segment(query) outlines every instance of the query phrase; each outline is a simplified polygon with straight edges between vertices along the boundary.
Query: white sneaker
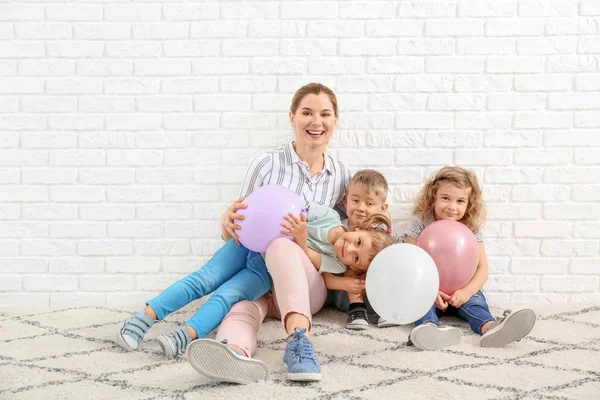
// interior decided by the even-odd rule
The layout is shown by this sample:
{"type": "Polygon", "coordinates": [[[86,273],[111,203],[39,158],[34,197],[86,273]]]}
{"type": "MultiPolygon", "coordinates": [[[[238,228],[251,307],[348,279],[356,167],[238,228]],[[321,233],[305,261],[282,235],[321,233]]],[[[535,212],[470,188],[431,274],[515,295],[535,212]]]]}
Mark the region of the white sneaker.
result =
{"type": "Polygon", "coordinates": [[[400,326],[400,324],[394,323],[383,318],[384,317],[379,316],[378,318],[377,325],[378,328],[384,328],[391,327],[400,326]]]}
{"type": "Polygon", "coordinates": [[[347,319],[346,328],[356,330],[363,330],[368,329],[369,326],[368,321],[368,317],[367,312],[365,308],[359,307],[347,313],[347,319]]]}
{"type": "Polygon", "coordinates": [[[520,309],[513,312],[509,310],[505,311],[503,317],[496,319],[482,337],[480,343],[481,347],[503,347],[510,343],[521,339],[531,332],[536,322],[536,316],[534,311],[530,309],[520,309]]]}
{"type": "Polygon", "coordinates": [[[269,374],[269,370],[266,364],[259,360],[253,359],[239,354],[222,343],[211,339],[198,339],[193,341],[188,345],[186,353],[188,360],[194,369],[203,375],[211,379],[221,382],[229,382],[241,384],[246,384],[266,380],[269,374]]]}
{"type": "Polygon", "coordinates": [[[409,337],[414,346],[422,350],[437,350],[446,347],[460,344],[461,340],[461,333],[459,329],[453,327],[443,326],[438,326],[432,323],[426,323],[413,328],[409,337]]]}

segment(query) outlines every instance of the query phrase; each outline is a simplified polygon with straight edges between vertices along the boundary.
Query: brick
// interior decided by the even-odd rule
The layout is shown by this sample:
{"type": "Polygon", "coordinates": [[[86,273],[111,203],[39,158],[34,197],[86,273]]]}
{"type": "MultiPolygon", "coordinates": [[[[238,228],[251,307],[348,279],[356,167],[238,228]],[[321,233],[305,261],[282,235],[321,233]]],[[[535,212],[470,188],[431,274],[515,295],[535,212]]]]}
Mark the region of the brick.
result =
{"type": "Polygon", "coordinates": [[[82,290],[87,291],[115,291],[132,290],[135,286],[135,280],[133,276],[124,275],[118,274],[120,275],[83,275],[79,276],[79,285],[82,290]]]}
{"type": "MultiPolygon", "coordinates": [[[[302,86],[306,84],[306,78],[302,77],[297,77],[277,77],[276,81],[277,85],[278,92],[283,93],[289,93],[292,95],[302,86]]],[[[335,86],[337,79],[336,77],[328,76],[322,75],[324,76],[313,76],[312,80],[319,82],[329,87],[337,87],[338,92],[340,89],[339,85],[335,86]]],[[[344,76],[339,79],[343,80],[344,76]]],[[[273,86],[275,86],[275,82],[273,82],[273,86]]]]}
{"type": "Polygon", "coordinates": [[[172,4],[167,7],[163,7],[163,13],[166,20],[175,20],[179,21],[190,20],[211,20],[219,18],[219,5],[215,3],[209,3],[207,4],[172,4]]]}
{"type": "Polygon", "coordinates": [[[287,57],[285,58],[254,58],[252,61],[252,71],[257,74],[265,74],[269,75],[274,74],[301,74],[307,71],[307,61],[300,58],[291,58],[287,57]]]}
{"type": "Polygon", "coordinates": [[[600,15],[600,4],[599,4],[594,0],[583,0],[580,6],[580,14],[583,15],[600,15]]]}
{"type": "Polygon", "coordinates": [[[131,28],[129,24],[125,23],[111,23],[104,21],[101,23],[79,23],[73,24],[74,37],[77,39],[90,40],[102,40],[125,39],[130,39],[130,32],[131,28]]]}
{"type": "Polygon", "coordinates": [[[135,138],[136,146],[139,148],[185,148],[190,146],[191,140],[191,135],[188,133],[183,133],[179,132],[175,133],[170,132],[166,133],[151,133],[141,132],[136,134],[135,138]]]}
{"type": "Polygon", "coordinates": [[[105,80],[105,94],[156,94],[159,92],[160,82],[157,78],[109,78],[105,80]]]}
{"type": "Polygon", "coordinates": [[[439,56],[441,57],[428,58],[426,61],[425,70],[429,73],[482,73],[484,70],[484,59],[477,57],[453,57],[439,56]]]}
{"type": "Polygon", "coordinates": [[[17,292],[22,290],[21,276],[17,275],[6,275],[2,274],[4,275],[0,275],[0,291],[5,292],[17,292]]]}
{"type": "MultiPolygon", "coordinates": [[[[306,22],[302,21],[276,20],[264,20],[260,21],[254,21],[249,23],[247,37],[270,38],[295,37],[306,37],[306,22]]],[[[319,23],[319,21],[311,21],[311,23],[319,23]]],[[[219,21],[222,23],[226,21],[219,21]]]]}
{"type": "Polygon", "coordinates": [[[457,149],[455,155],[455,160],[457,164],[462,165],[508,165],[512,164],[513,151],[509,150],[496,150],[492,153],[485,150],[467,150],[457,149]]]}
{"type": "Polygon", "coordinates": [[[4,169],[0,169],[0,183],[6,184],[13,183],[19,183],[20,181],[20,173],[19,169],[15,168],[8,169],[2,168],[4,169]]]}
{"type": "Polygon", "coordinates": [[[159,237],[163,235],[162,223],[156,222],[131,222],[110,222],[108,225],[108,235],[112,237],[119,238],[123,237],[132,238],[159,237]]]}
{"type": "Polygon", "coordinates": [[[590,305],[597,304],[600,300],[600,294],[572,294],[570,297],[569,303],[572,304],[583,304],[590,305]]]}
{"type": "Polygon", "coordinates": [[[135,131],[146,130],[160,130],[162,123],[161,116],[158,114],[148,114],[137,113],[133,114],[110,114],[105,116],[106,122],[106,127],[110,130],[131,130],[135,131]]]}
{"type": "MultiPolygon", "coordinates": [[[[193,57],[216,56],[219,54],[219,43],[215,40],[177,40],[173,41],[163,41],[163,52],[168,57],[193,57]]],[[[227,55],[224,51],[223,55],[227,55]]]]}
{"type": "Polygon", "coordinates": [[[151,4],[145,3],[143,4],[108,4],[104,5],[104,19],[110,21],[159,21],[161,18],[161,4],[151,4]]]}
{"type": "Polygon", "coordinates": [[[162,59],[158,60],[138,60],[134,61],[134,66],[137,76],[156,76],[189,75],[191,71],[191,66],[189,60],[167,59],[162,59]]]}
{"type": "Polygon", "coordinates": [[[65,94],[69,95],[84,94],[98,94],[102,93],[102,80],[98,79],[82,78],[51,78],[46,80],[46,93],[53,94],[65,94]]]}
{"type": "Polygon", "coordinates": [[[599,245],[597,240],[567,240],[563,239],[557,240],[543,240],[540,255],[545,256],[570,257],[570,256],[583,257],[596,256],[598,255],[599,245]]]}
{"type": "MultiPolygon", "coordinates": [[[[368,147],[387,148],[396,148],[398,147],[418,148],[422,146],[424,142],[424,132],[404,131],[398,132],[383,132],[369,133],[367,137],[368,147]]],[[[364,143],[357,147],[365,147],[364,143]]]]}
{"type": "MultiPolygon", "coordinates": [[[[0,220],[17,220],[21,218],[20,205],[16,204],[0,204],[0,220]]],[[[0,242],[0,249],[3,244],[3,242],[0,242]]]]}
{"type": "Polygon", "coordinates": [[[453,127],[453,119],[452,115],[448,113],[444,114],[440,113],[414,113],[410,114],[402,113],[398,113],[396,116],[396,120],[395,127],[401,129],[413,128],[432,129],[448,129],[453,127]]]}
{"type": "Polygon", "coordinates": [[[600,39],[596,37],[581,37],[578,43],[577,49],[578,53],[583,54],[596,54],[600,53],[600,39]]]}
{"type": "Polygon", "coordinates": [[[77,181],[77,169],[53,168],[29,168],[22,170],[22,179],[23,183],[32,184],[60,184],[65,183],[75,184],[77,181]]]}
{"type": "Polygon", "coordinates": [[[21,109],[25,112],[39,113],[70,112],[75,112],[77,109],[77,100],[75,97],[53,96],[28,96],[21,99],[21,109]]]}
{"type": "Polygon", "coordinates": [[[546,63],[546,72],[550,73],[581,72],[598,72],[598,61],[596,57],[590,56],[574,56],[570,55],[566,56],[559,55],[557,56],[548,56],[546,63]]]}
{"type": "Polygon", "coordinates": [[[187,114],[176,114],[168,114],[163,117],[163,123],[165,128],[174,130],[203,129],[208,129],[217,128],[219,124],[219,115],[213,114],[201,114],[197,113],[187,114]]]}
{"type": "Polygon", "coordinates": [[[201,75],[205,74],[216,75],[241,74],[247,74],[249,71],[249,60],[242,58],[222,58],[206,58],[199,60],[192,60],[191,66],[193,75],[201,75]]]}
{"type": "Polygon", "coordinates": [[[578,259],[576,258],[571,260],[569,270],[571,273],[583,275],[596,275],[596,276],[600,274],[600,258],[584,259],[578,259]]]}
{"type": "Polygon", "coordinates": [[[540,55],[563,54],[571,54],[574,48],[577,48],[578,39],[574,37],[538,37],[534,38],[518,38],[516,46],[516,53],[520,55],[540,55]]]}
{"type": "MultiPolygon", "coordinates": [[[[216,92],[219,85],[219,80],[216,78],[167,78],[162,80],[161,88],[164,93],[178,93],[176,94],[191,93],[196,94],[206,92],[216,92]]],[[[224,84],[220,88],[225,91],[229,91],[224,84]]]]}
{"type": "Polygon", "coordinates": [[[344,149],[339,151],[341,159],[352,160],[353,163],[368,166],[383,166],[392,165],[394,161],[394,152],[391,150],[372,150],[368,152],[351,149],[344,149]]]}
{"type": "Polygon", "coordinates": [[[43,150],[2,150],[0,153],[0,162],[2,166],[39,166],[46,165],[48,160],[48,152],[43,150]]]}
{"type": "Polygon", "coordinates": [[[391,94],[377,94],[368,96],[368,106],[370,110],[378,111],[411,110],[425,110],[427,99],[427,95],[413,95],[391,94]]]}
{"type": "Polygon", "coordinates": [[[234,21],[216,20],[218,21],[196,22],[191,23],[190,28],[190,36],[192,39],[221,38],[238,38],[245,37],[246,35],[248,23],[239,21],[234,21]]]}
{"type": "Polygon", "coordinates": [[[134,307],[136,307],[148,300],[148,299],[156,297],[161,291],[155,291],[153,292],[128,292],[110,293],[106,293],[106,305],[109,306],[121,307],[127,305],[134,307]]]}
{"type": "Polygon", "coordinates": [[[519,3],[519,15],[523,17],[539,17],[544,16],[548,17],[555,16],[577,15],[578,11],[578,2],[573,0],[559,0],[549,3],[544,1],[534,0],[527,0],[519,3]]]}
{"type": "Polygon", "coordinates": [[[542,94],[491,94],[487,96],[487,110],[516,110],[520,111],[525,110],[537,110],[544,109],[546,104],[546,95],[542,94]]]}
{"type": "Polygon", "coordinates": [[[600,224],[593,222],[575,222],[574,227],[574,237],[579,238],[596,238],[600,236],[600,224]]]}
{"type": "MultiPolygon", "coordinates": [[[[68,240],[62,239],[58,240],[50,239],[23,239],[20,243],[20,250],[22,255],[33,255],[56,256],[70,255],[75,254],[76,246],[76,242],[73,240],[68,240]]],[[[47,279],[54,279],[60,277],[54,277],[48,276],[47,279]]],[[[25,289],[29,290],[26,284],[25,289]]]]}
{"type": "Polygon", "coordinates": [[[35,222],[30,223],[21,221],[13,222],[9,222],[3,221],[0,227],[0,237],[7,237],[11,238],[24,237],[43,237],[48,236],[48,224],[35,222]]]}
{"type": "MultiPolygon", "coordinates": [[[[0,112],[5,113],[15,113],[19,111],[19,99],[16,97],[9,98],[7,97],[0,97],[0,112]]],[[[15,134],[10,136],[3,134],[0,140],[0,147],[17,147],[18,143],[18,138],[15,134]],[[9,140],[10,140],[12,144],[9,146],[5,144],[9,140]],[[17,143],[12,143],[12,142],[16,141],[17,143]]]]}
{"type": "Polygon", "coordinates": [[[105,198],[105,190],[103,187],[85,186],[68,186],[55,186],[50,188],[50,197],[52,201],[61,202],[94,202],[103,201],[105,198]]]}
{"type": "Polygon", "coordinates": [[[44,11],[42,5],[32,4],[31,5],[25,4],[4,4],[0,6],[0,21],[12,21],[43,20],[44,18],[44,11]]]}
{"type": "Polygon", "coordinates": [[[163,197],[163,191],[161,187],[141,186],[134,186],[130,187],[110,187],[106,188],[107,199],[112,202],[152,202],[161,201],[163,197]]]}
{"type": "MultiPolygon", "coordinates": [[[[407,74],[412,73],[420,73],[424,72],[424,60],[416,57],[370,57],[367,61],[367,72],[372,74],[389,73],[407,74]]],[[[384,82],[391,81],[388,77],[379,77],[373,76],[368,78],[362,77],[343,77],[339,79],[356,80],[365,80],[370,79],[382,81],[384,82]]],[[[400,80],[402,77],[398,77],[400,80]]],[[[430,77],[432,79],[436,78],[430,77]]]]}
{"type": "Polygon", "coordinates": [[[9,202],[15,201],[16,202],[29,202],[48,201],[48,189],[39,185],[35,186],[28,186],[20,184],[22,185],[14,186],[4,185],[4,190],[0,192],[0,201],[4,202],[8,201],[9,202]]]}
{"type": "Polygon", "coordinates": [[[541,205],[528,203],[519,203],[501,204],[491,203],[488,205],[489,209],[488,219],[493,220],[504,220],[535,219],[540,218],[542,214],[541,209],[541,205]]]}
{"type": "MultiPolygon", "coordinates": [[[[7,273],[43,273],[48,271],[48,260],[45,258],[31,258],[20,255],[19,258],[0,258],[0,272],[7,273]]],[[[16,256],[16,254],[10,254],[4,253],[3,256],[16,256]]]]}
{"type": "Polygon", "coordinates": [[[75,72],[75,64],[73,60],[21,60],[19,63],[19,75],[24,76],[72,76],[75,72]]]}
{"type": "Polygon", "coordinates": [[[87,113],[92,113],[131,112],[135,112],[135,101],[133,97],[121,96],[79,96],[78,103],[77,105],[80,112],[87,113]]]}
{"type": "Polygon", "coordinates": [[[105,152],[101,150],[50,150],[50,165],[57,166],[99,166],[105,164],[105,152]]]}
{"type": "MultiPolygon", "coordinates": [[[[382,19],[393,18],[395,3],[393,2],[349,2],[340,7],[339,12],[339,18],[344,19],[382,19]]],[[[316,8],[320,8],[320,5],[316,8]]]]}
{"type": "Polygon", "coordinates": [[[562,166],[560,167],[546,167],[544,170],[544,182],[551,183],[596,183],[600,174],[600,167],[570,167],[562,166]]]}
{"type": "Polygon", "coordinates": [[[507,19],[501,18],[503,19],[487,19],[485,25],[485,36],[542,36],[544,33],[544,29],[546,20],[542,18],[537,19],[533,18],[529,18],[525,19],[521,18],[507,19]]]}
{"type": "Polygon", "coordinates": [[[584,35],[597,34],[599,31],[597,19],[591,18],[557,18],[553,19],[548,19],[546,26],[545,33],[548,35],[584,35]]]}
{"type": "Polygon", "coordinates": [[[516,164],[531,165],[541,164],[542,165],[548,165],[567,164],[571,161],[572,157],[571,151],[568,149],[553,150],[537,149],[516,149],[514,159],[516,164]]]}
{"type": "Polygon", "coordinates": [[[519,221],[514,223],[515,229],[515,236],[518,237],[566,237],[569,233],[571,229],[571,226],[569,222],[548,221],[541,221],[521,222],[519,221]]]}
{"type": "Polygon", "coordinates": [[[451,163],[452,155],[452,150],[439,150],[435,149],[431,150],[420,150],[416,149],[408,153],[404,150],[397,150],[395,156],[395,165],[442,165],[451,163]]]}
{"type": "Polygon", "coordinates": [[[500,256],[539,256],[540,241],[532,239],[490,239],[486,241],[486,253],[491,256],[499,255],[500,256]]]}
{"type": "Polygon", "coordinates": [[[84,184],[122,184],[133,183],[134,179],[134,171],[129,169],[117,169],[103,168],[101,169],[80,169],[79,174],[79,181],[84,184]]]}
{"type": "Polygon", "coordinates": [[[187,23],[177,22],[146,22],[144,23],[140,23],[132,24],[131,30],[134,39],[151,40],[185,39],[188,37],[189,28],[187,23]]]}
{"type": "Polygon", "coordinates": [[[395,90],[403,92],[447,92],[452,90],[453,81],[451,77],[424,75],[412,75],[410,76],[400,76],[396,77],[395,86],[395,90]]]}
{"type": "Polygon", "coordinates": [[[397,8],[397,17],[400,18],[410,17],[421,18],[429,18],[452,17],[456,15],[456,4],[437,1],[421,1],[417,2],[399,2],[397,8]]]}
{"type": "Polygon", "coordinates": [[[571,276],[542,276],[541,286],[543,291],[552,292],[567,292],[571,293],[588,292],[593,292],[598,290],[598,277],[591,277],[587,276],[583,277],[571,276]]]}
{"type": "MultiPolygon", "coordinates": [[[[210,237],[214,238],[219,233],[220,221],[195,221],[193,222],[166,222],[165,224],[167,237],[190,237],[188,238],[210,237]]],[[[167,271],[166,266],[166,259],[165,262],[165,271],[167,271]]]]}
{"type": "MultiPolygon", "coordinates": [[[[44,89],[44,80],[37,78],[0,78],[0,93],[5,94],[41,94],[44,89]]],[[[15,69],[16,72],[16,66],[15,69]]]]}
{"type": "Polygon", "coordinates": [[[102,5],[82,4],[72,5],[52,4],[45,6],[46,19],[50,20],[61,21],[98,21],[102,19],[102,5]]]}
{"type": "MultiPolygon", "coordinates": [[[[397,53],[403,56],[408,55],[452,55],[454,52],[455,45],[453,40],[440,38],[433,39],[425,38],[415,38],[413,39],[399,39],[397,42],[397,53]]],[[[414,62],[420,61],[419,65],[423,65],[423,59],[418,59],[416,57],[414,62]]]]}
{"type": "Polygon", "coordinates": [[[206,191],[204,187],[200,186],[180,186],[176,187],[165,187],[164,192],[164,197],[166,202],[177,201],[212,201],[219,200],[220,196],[218,192],[214,191],[206,191]]]}
{"type": "Polygon", "coordinates": [[[457,49],[456,54],[461,55],[502,55],[500,54],[511,55],[515,53],[515,40],[507,38],[470,38],[466,39],[457,39],[457,49]]]}
{"type": "MultiPolygon", "coordinates": [[[[221,12],[220,17],[223,19],[235,19],[246,20],[269,19],[277,18],[279,14],[279,4],[274,2],[265,3],[253,2],[246,2],[242,3],[227,3],[221,4],[220,11],[221,12]]],[[[325,16],[327,14],[333,3],[320,3],[325,16]]],[[[295,6],[299,8],[297,5],[289,4],[286,8],[287,12],[293,12],[295,6]]],[[[304,3],[302,9],[306,12],[310,12],[311,7],[308,4],[304,3]]],[[[281,17],[285,19],[283,8],[281,17]]],[[[292,16],[297,19],[301,14],[292,16]]],[[[325,18],[329,17],[323,16],[325,18]]]]}
{"type": "Polygon", "coordinates": [[[22,218],[26,220],[73,220],[78,218],[77,205],[71,204],[33,204],[29,205],[25,203],[22,207],[22,218]]]}
{"type": "Polygon", "coordinates": [[[139,58],[152,57],[157,57],[161,56],[162,50],[160,42],[147,41],[143,41],[120,41],[106,42],[105,48],[106,54],[109,57],[139,58]]]}
{"type": "Polygon", "coordinates": [[[542,132],[526,131],[490,131],[485,133],[485,145],[488,147],[540,147],[542,144],[542,132]]]}
{"type": "Polygon", "coordinates": [[[134,205],[114,205],[105,204],[101,205],[79,205],[79,212],[82,219],[87,220],[129,220],[134,219],[135,215],[134,205]]]}
{"type": "Polygon", "coordinates": [[[128,257],[126,258],[116,257],[107,259],[107,267],[106,265],[107,272],[118,273],[134,273],[155,272],[159,271],[161,264],[160,258],[142,257],[128,257]]]}
{"type": "Polygon", "coordinates": [[[134,147],[134,137],[133,133],[123,132],[115,132],[105,131],[101,133],[89,133],[83,132],[78,135],[79,143],[79,147],[84,148],[92,148],[96,149],[101,148],[130,148],[134,147]]]}
{"type": "Polygon", "coordinates": [[[511,74],[518,73],[544,73],[544,57],[528,56],[514,56],[492,57],[494,56],[486,58],[485,71],[489,73],[507,73],[511,74]]]}
{"type": "Polygon", "coordinates": [[[544,204],[544,216],[548,218],[573,220],[580,219],[588,220],[600,218],[600,205],[596,204],[544,204]]]}
{"type": "Polygon", "coordinates": [[[432,110],[482,110],[485,104],[485,96],[476,94],[430,94],[428,98],[427,107],[432,110]]]}
{"type": "Polygon", "coordinates": [[[193,210],[191,205],[183,204],[161,204],[157,205],[140,205],[136,206],[136,218],[142,220],[175,220],[179,219],[188,220],[193,217],[193,210]]]}
{"type": "Polygon", "coordinates": [[[569,295],[565,294],[547,293],[540,294],[534,293],[511,293],[511,304],[521,305],[542,304],[565,304],[569,303],[569,295]]]}
{"type": "MultiPolygon", "coordinates": [[[[344,39],[353,38],[359,38],[363,36],[364,26],[364,22],[360,21],[337,21],[333,20],[325,21],[320,21],[308,21],[306,24],[306,37],[324,37],[326,38],[337,37],[344,39]]],[[[379,35],[368,35],[371,36],[381,36],[379,35]]],[[[389,21],[380,21],[383,23],[389,21]]]]}
{"type": "Polygon", "coordinates": [[[71,222],[67,223],[61,222],[55,222],[50,225],[50,236],[53,237],[78,238],[85,238],[102,237],[106,236],[106,226],[102,223],[80,222],[71,222]]]}
{"type": "Polygon", "coordinates": [[[25,308],[27,307],[32,308],[36,307],[40,308],[49,306],[49,293],[0,293],[0,304],[4,307],[25,308]]]}
{"type": "Polygon", "coordinates": [[[579,93],[575,94],[552,94],[548,96],[548,104],[550,109],[566,110],[585,109],[600,109],[600,94],[592,93],[579,93]]]}
{"type": "Polygon", "coordinates": [[[600,200],[600,185],[572,185],[572,196],[573,200],[578,201],[596,201],[600,200]]]}
{"type": "Polygon", "coordinates": [[[482,132],[456,131],[450,131],[446,132],[428,132],[425,137],[427,146],[434,147],[481,147],[483,140],[483,136],[482,132]]]}
{"type": "Polygon", "coordinates": [[[527,128],[531,129],[546,128],[554,129],[559,128],[568,128],[572,127],[573,121],[573,113],[569,112],[525,112],[521,113],[516,113],[514,124],[516,128],[527,128]]]}
{"type": "Polygon", "coordinates": [[[558,185],[541,185],[516,185],[513,189],[513,200],[520,201],[564,201],[568,199],[569,195],[569,187],[558,185]]]}
{"type": "MultiPolygon", "coordinates": [[[[338,51],[337,49],[338,45],[337,40],[333,39],[283,39],[278,42],[279,51],[278,54],[282,56],[331,56],[336,55],[338,51]]],[[[342,56],[351,54],[342,49],[343,44],[340,44],[339,54],[342,56]]],[[[268,53],[264,52],[257,55],[271,55],[270,47],[268,53]]],[[[361,47],[356,50],[360,52],[365,49],[361,47]]]]}
{"type": "MultiPolygon", "coordinates": [[[[502,221],[487,221],[485,225],[485,238],[507,238],[512,237],[513,227],[512,222],[502,221]]],[[[505,265],[508,266],[508,260],[505,265]]],[[[506,271],[507,267],[502,270],[506,271]]]]}
{"type": "Polygon", "coordinates": [[[506,292],[538,292],[540,285],[540,278],[536,276],[513,276],[507,275],[501,276],[490,276],[485,284],[486,290],[506,292]]]}
{"type": "Polygon", "coordinates": [[[451,19],[445,20],[431,19],[426,21],[425,28],[425,36],[438,37],[461,36],[481,36],[483,33],[483,21],[476,19],[465,19],[457,20],[451,19]]]}
{"type": "Polygon", "coordinates": [[[77,254],[85,256],[99,256],[122,255],[130,255],[133,250],[133,243],[129,240],[120,240],[111,239],[107,240],[80,240],[77,247],[77,254]]]}
{"type": "Polygon", "coordinates": [[[600,90],[600,77],[596,74],[589,75],[583,74],[577,74],[574,81],[576,91],[595,91],[600,90]]]}
{"type": "Polygon", "coordinates": [[[546,91],[550,92],[563,91],[567,91],[571,89],[573,85],[573,75],[554,75],[550,76],[544,75],[537,76],[533,75],[514,76],[514,86],[516,91],[523,92],[537,92],[546,91]]]}
{"type": "Polygon", "coordinates": [[[112,150],[107,152],[107,165],[132,166],[161,165],[163,157],[163,152],[159,150],[112,150]]]}
{"type": "Polygon", "coordinates": [[[541,181],[542,171],[541,167],[522,167],[518,168],[502,167],[492,167],[486,168],[485,175],[485,181],[493,183],[538,183],[541,181]]]}
{"type": "Polygon", "coordinates": [[[343,119],[339,129],[391,129],[394,125],[394,117],[392,113],[354,113],[352,119],[343,119]]]}
{"type": "Polygon", "coordinates": [[[77,61],[77,75],[110,77],[108,76],[127,76],[133,74],[133,61],[114,59],[112,60],[81,60],[77,61]]]}
{"type": "Polygon", "coordinates": [[[48,119],[48,127],[53,130],[67,130],[71,131],[94,130],[101,130],[104,126],[104,120],[101,115],[87,114],[79,114],[72,114],[50,115],[48,119]]]}
{"type": "Polygon", "coordinates": [[[517,4],[513,2],[488,2],[485,1],[481,2],[476,2],[458,3],[458,16],[463,17],[513,17],[517,15],[517,4]]]}
{"type": "Polygon", "coordinates": [[[135,240],[135,254],[143,256],[163,256],[186,255],[190,252],[190,245],[188,239],[154,239],[152,240],[135,240]]]}
{"type": "Polygon", "coordinates": [[[104,49],[103,43],[100,41],[74,40],[55,40],[47,42],[47,55],[51,57],[80,58],[102,57],[104,49]]]}
{"type": "Polygon", "coordinates": [[[600,127],[600,114],[597,110],[595,111],[589,111],[575,112],[575,126],[578,127],[588,128],[592,128],[600,127]]]}
{"type": "Polygon", "coordinates": [[[42,133],[34,132],[25,132],[21,134],[21,148],[40,148],[44,149],[57,148],[67,148],[76,146],[76,136],[71,133],[62,132],[60,133],[46,132],[42,133]]]}

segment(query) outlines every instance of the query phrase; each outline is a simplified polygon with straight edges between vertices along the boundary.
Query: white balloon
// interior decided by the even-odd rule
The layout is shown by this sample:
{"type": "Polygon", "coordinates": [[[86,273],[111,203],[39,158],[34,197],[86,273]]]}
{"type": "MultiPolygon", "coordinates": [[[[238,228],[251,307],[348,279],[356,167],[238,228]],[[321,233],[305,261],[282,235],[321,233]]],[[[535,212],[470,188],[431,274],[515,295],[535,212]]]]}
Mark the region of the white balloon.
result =
{"type": "Polygon", "coordinates": [[[434,304],[438,293],[439,285],[439,276],[435,263],[429,254],[417,246],[411,244],[403,243],[389,246],[376,255],[369,267],[366,278],[366,290],[368,299],[372,307],[381,317],[398,324],[409,324],[423,317],[434,304]]]}

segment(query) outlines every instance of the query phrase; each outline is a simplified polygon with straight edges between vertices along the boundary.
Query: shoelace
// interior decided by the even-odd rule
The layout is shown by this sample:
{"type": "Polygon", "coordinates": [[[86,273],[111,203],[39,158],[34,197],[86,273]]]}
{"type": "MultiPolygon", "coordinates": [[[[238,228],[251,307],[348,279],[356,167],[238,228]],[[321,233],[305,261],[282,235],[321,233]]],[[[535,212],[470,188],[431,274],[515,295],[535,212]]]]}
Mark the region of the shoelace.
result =
{"type": "Polygon", "coordinates": [[[293,334],[293,340],[289,343],[293,346],[291,349],[292,353],[297,357],[299,362],[302,362],[302,360],[307,359],[314,361],[315,357],[314,349],[311,343],[305,335],[306,328],[296,328],[293,334]]]}
{"type": "Polygon", "coordinates": [[[367,320],[368,316],[366,311],[360,310],[354,310],[356,311],[351,311],[349,317],[350,315],[350,320],[353,321],[357,319],[362,319],[367,320]]]}

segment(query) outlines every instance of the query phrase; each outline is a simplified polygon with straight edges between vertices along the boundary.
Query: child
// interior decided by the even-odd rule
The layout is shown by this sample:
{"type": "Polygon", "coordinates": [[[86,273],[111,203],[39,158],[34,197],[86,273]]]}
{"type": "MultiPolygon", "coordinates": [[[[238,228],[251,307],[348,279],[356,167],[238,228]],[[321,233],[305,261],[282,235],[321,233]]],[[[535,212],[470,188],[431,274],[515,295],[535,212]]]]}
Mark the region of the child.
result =
{"type": "MultiPolygon", "coordinates": [[[[348,187],[344,201],[348,219],[348,231],[362,230],[364,225],[369,223],[368,218],[386,212],[388,208],[386,201],[388,186],[384,176],[379,172],[372,170],[360,170],[355,173],[348,187]]],[[[374,313],[364,298],[365,283],[364,274],[365,269],[360,269],[351,265],[343,274],[335,275],[333,271],[322,271],[322,275],[327,287],[331,292],[335,306],[339,309],[348,313],[348,317],[346,327],[350,329],[368,329],[367,314],[367,309],[374,313]]],[[[383,225],[382,229],[387,235],[391,234],[391,223],[386,217],[384,222],[372,222],[383,225]]],[[[394,326],[380,317],[378,326],[394,326]]],[[[379,216],[379,221],[383,221],[379,216]]]]}
{"type": "Polygon", "coordinates": [[[409,341],[421,350],[434,350],[460,343],[461,335],[459,328],[440,326],[438,316],[445,311],[454,313],[468,322],[475,333],[482,335],[480,343],[481,347],[502,347],[510,343],[521,339],[531,331],[535,323],[535,313],[530,309],[523,309],[507,314],[500,318],[494,318],[491,314],[485,298],[481,290],[488,276],[487,260],[483,242],[483,235],[480,229],[485,219],[485,207],[480,187],[475,172],[463,168],[446,166],[435,173],[420,191],[413,212],[413,217],[405,233],[407,243],[416,244],[421,233],[428,225],[438,220],[453,220],[463,223],[473,231],[480,248],[479,264],[471,281],[464,287],[448,294],[439,291],[435,303],[427,314],[415,323],[415,328],[410,332],[409,341]]]}
{"type": "MultiPolygon", "coordinates": [[[[217,251],[204,267],[173,284],[155,298],[148,301],[145,308],[137,312],[129,319],[125,321],[117,336],[117,343],[130,352],[138,349],[139,343],[152,325],[157,321],[195,300],[215,291],[213,295],[188,321],[170,333],[157,338],[167,358],[171,359],[184,353],[189,343],[193,340],[204,337],[219,325],[234,304],[243,300],[255,300],[261,297],[270,289],[271,283],[269,274],[262,256],[245,248],[231,239],[222,248],[217,251]]],[[[355,232],[349,233],[344,228],[332,229],[334,242],[347,239],[348,244],[339,241],[338,246],[343,245],[336,254],[328,240],[330,236],[322,228],[330,225],[341,226],[339,215],[332,209],[313,203],[309,212],[308,229],[311,235],[304,239],[304,247],[309,243],[316,251],[323,251],[323,255],[312,250],[311,261],[320,259],[320,267],[323,271],[344,272],[346,267],[342,262],[350,264],[356,268],[365,270],[374,256],[371,252],[371,245],[375,248],[383,248],[377,234],[367,235],[355,232]],[[350,242],[355,237],[364,244],[355,247],[350,242]]],[[[295,215],[285,216],[288,221],[301,222],[295,215]]]]}

